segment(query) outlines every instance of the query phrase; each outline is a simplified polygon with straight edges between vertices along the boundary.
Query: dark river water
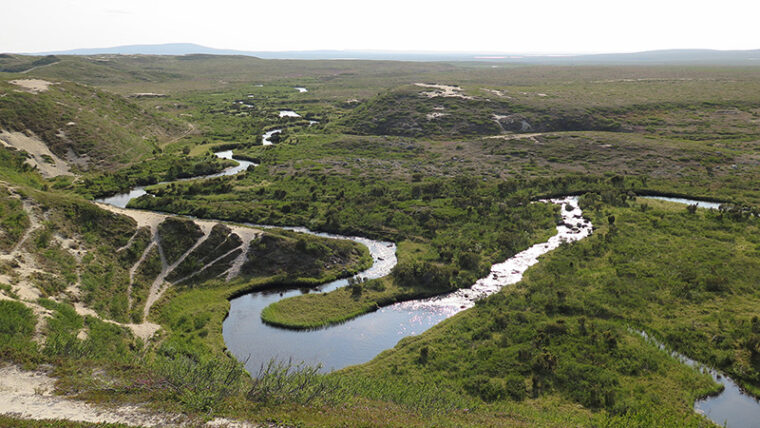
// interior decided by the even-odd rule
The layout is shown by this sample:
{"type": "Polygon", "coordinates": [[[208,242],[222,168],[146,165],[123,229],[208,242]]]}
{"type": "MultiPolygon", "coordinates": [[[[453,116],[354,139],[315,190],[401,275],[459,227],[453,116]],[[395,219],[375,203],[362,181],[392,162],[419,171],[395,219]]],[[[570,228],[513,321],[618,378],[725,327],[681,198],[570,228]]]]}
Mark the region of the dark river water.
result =
{"type": "MultiPolygon", "coordinates": [[[[272,358],[323,365],[323,370],[328,371],[366,362],[384,350],[391,348],[403,337],[419,334],[447,318],[474,305],[475,300],[497,292],[504,286],[518,282],[529,267],[538,262],[538,257],[559,246],[561,242],[581,239],[591,233],[591,223],[581,217],[576,198],[546,201],[573,208],[561,210],[566,223],[573,223],[573,228],[563,225],[557,226],[557,234],[548,241],[534,246],[493,267],[488,276],[478,281],[470,288],[431,298],[398,303],[358,317],[341,324],[315,330],[291,330],[267,325],[261,319],[261,312],[268,305],[281,299],[301,294],[301,290],[292,290],[285,293],[266,291],[254,292],[232,300],[229,316],[224,322],[223,333],[227,347],[240,361],[247,361],[247,367],[253,374],[272,358]]],[[[369,240],[364,238],[347,237],[367,245],[376,264],[358,276],[369,278],[377,278],[388,274],[396,262],[394,244],[369,240]]],[[[346,279],[324,285],[314,292],[325,292],[347,285],[346,279]]],[[[328,237],[338,236],[321,234],[328,237]]]]}
{"type": "MultiPolygon", "coordinates": [[[[589,235],[593,229],[591,223],[583,217],[576,198],[569,197],[542,202],[560,204],[564,224],[557,226],[557,234],[546,242],[537,244],[501,263],[495,264],[488,276],[479,280],[470,288],[431,298],[398,303],[358,317],[341,324],[315,330],[303,331],[289,330],[266,325],[261,319],[261,311],[268,305],[281,299],[308,292],[315,293],[327,292],[347,285],[347,279],[334,281],[311,290],[260,291],[247,294],[232,300],[230,312],[223,325],[224,340],[231,353],[241,361],[247,361],[246,367],[254,376],[261,366],[272,359],[291,360],[295,363],[320,364],[323,371],[330,371],[369,361],[384,350],[392,348],[401,338],[419,334],[458,312],[472,307],[476,300],[499,291],[503,287],[520,281],[524,272],[538,261],[539,256],[558,247],[561,243],[579,240],[589,235]]],[[[733,428],[760,427],[760,401],[745,392],[730,378],[680,354],[669,351],[672,356],[683,363],[710,374],[724,389],[719,395],[696,400],[694,409],[716,423],[733,428]]],[[[388,275],[396,262],[396,244],[359,237],[351,237],[311,232],[304,228],[284,228],[299,232],[337,239],[350,239],[366,245],[373,257],[373,266],[358,275],[370,279],[388,275]]],[[[100,199],[96,201],[124,208],[129,200],[147,194],[143,185],[126,193],[100,199]]],[[[235,158],[238,165],[212,175],[181,180],[209,178],[236,174],[257,164],[235,158]]],[[[647,197],[653,199],[688,204],[697,204],[700,208],[717,209],[720,203],[665,197],[647,197]]],[[[233,159],[233,151],[216,152],[220,158],[233,159]]],[[[665,349],[664,345],[639,332],[661,349],[665,349]]]]}

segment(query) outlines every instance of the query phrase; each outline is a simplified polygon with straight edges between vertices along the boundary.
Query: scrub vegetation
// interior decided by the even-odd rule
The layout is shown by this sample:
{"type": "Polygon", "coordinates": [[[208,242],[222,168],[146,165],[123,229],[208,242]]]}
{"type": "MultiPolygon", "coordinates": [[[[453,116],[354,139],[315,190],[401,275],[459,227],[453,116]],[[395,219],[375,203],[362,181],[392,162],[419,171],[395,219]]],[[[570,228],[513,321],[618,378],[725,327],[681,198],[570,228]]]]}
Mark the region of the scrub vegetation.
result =
{"type": "MultiPolygon", "coordinates": [[[[754,395],[760,394],[760,243],[757,214],[760,201],[760,67],[568,67],[354,61],[276,61],[234,56],[167,56],[27,57],[4,55],[0,57],[0,130],[38,136],[56,155],[71,162],[75,177],[41,178],[24,150],[0,146],[0,360],[29,369],[48,368],[60,393],[96,403],[145,403],[165,414],[185,413],[199,422],[215,416],[289,426],[711,426],[711,421],[693,411],[694,399],[720,391],[708,376],[681,363],[638,334],[642,330],[672,349],[726,373],[754,395]],[[544,255],[522,281],[386,351],[367,363],[326,374],[296,361],[275,361],[250,374],[226,349],[221,328],[233,298],[254,290],[307,289],[338,278],[351,278],[348,286],[326,293],[307,293],[273,303],[261,315],[266,323],[294,329],[325,328],[398,301],[434,295],[471,285],[495,264],[554,234],[559,208],[538,199],[579,194],[584,214],[596,226],[592,236],[544,255]],[[371,281],[355,276],[372,264],[367,250],[359,244],[276,229],[240,230],[244,223],[309,229],[396,242],[398,263],[389,275],[371,281]],[[150,193],[130,202],[129,207],[164,213],[152,223],[98,207],[88,199],[122,192],[140,184],[150,193]],[[236,175],[200,180],[176,180],[219,172],[235,162],[216,158],[213,151],[228,150],[259,165],[236,175]],[[647,195],[685,196],[723,202],[721,210],[708,210],[642,198],[647,195]],[[46,91],[27,91],[10,81],[35,78],[52,82],[46,91]],[[262,145],[262,133],[282,129],[274,145],[262,145]],[[139,327],[159,326],[155,335],[140,336],[139,327]],[[281,110],[294,110],[301,117],[280,117],[281,110]],[[153,285],[160,276],[172,283],[153,285]],[[216,220],[202,226],[195,218],[216,220]]],[[[41,426],[48,424],[0,416],[0,425],[41,426]]]]}

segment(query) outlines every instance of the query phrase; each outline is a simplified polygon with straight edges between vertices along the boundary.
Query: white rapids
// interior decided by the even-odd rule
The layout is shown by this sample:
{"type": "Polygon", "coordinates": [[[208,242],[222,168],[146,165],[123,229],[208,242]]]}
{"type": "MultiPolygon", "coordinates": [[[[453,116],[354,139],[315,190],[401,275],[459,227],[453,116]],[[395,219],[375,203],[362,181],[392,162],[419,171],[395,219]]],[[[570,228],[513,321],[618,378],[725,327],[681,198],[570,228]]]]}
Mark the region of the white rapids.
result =
{"type": "Polygon", "coordinates": [[[496,293],[504,287],[519,282],[528,268],[538,263],[539,257],[557,248],[564,242],[572,242],[580,240],[590,235],[592,231],[592,225],[590,221],[582,217],[582,211],[578,205],[578,197],[567,197],[562,199],[552,199],[544,202],[549,202],[562,205],[561,212],[563,223],[557,226],[557,234],[551,237],[548,241],[534,245],[502,262],[493,265],[488,276],[480,279],[469,288],[461,289],[447,294],[425,299],[403,302],[392,305],[389,309],[408,310],[423,310],[427,309],[445,313],[449,317],[463,310],[473,307],[476,301],[496,293]]]}

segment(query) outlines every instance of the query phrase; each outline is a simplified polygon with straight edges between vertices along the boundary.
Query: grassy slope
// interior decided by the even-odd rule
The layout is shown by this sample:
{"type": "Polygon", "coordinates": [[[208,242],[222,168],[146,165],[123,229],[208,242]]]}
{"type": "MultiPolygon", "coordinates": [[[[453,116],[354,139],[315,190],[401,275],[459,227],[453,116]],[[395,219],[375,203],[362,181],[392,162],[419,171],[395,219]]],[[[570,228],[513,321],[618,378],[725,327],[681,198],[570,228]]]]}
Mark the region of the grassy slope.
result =
{"type": "Polygon", "coordinates": [[[304,85],[311,88],[322,85],[321,81],[340,81],[340,88],[336,92],[342,99],[355,98],[357,94],[374,94],[379,81],[410,82],[431,71],[448,71],[456,69],[453,65],[438,63],[424,63],[385,61],[326,61],[262,60],[254,57],[197,55],[177,56],[124,55],[120,56],[96,56],[92,57],[60,56],[58,63],[30,72],[33,76],[71,80],[101,87],[107,87],[118,93],[127,94],[138,92],[179,93],[197,90],[211,90],[228,89],[242,84],[269,83],[287,80],[295,86],[304,85]]]}
{"type": "MultiPolygon", "coordinates": [[[[265,111],[273,112],[295,100],[293,94],[283,96],[289,85],[305,84],[312,90],[298,101],[298,110],[325,112],[328,123],[351,111],[346,98],[368,99],[384,90],[417,81],[457,83],[475,95],[483,87],[506,90],[516,101],[536,109],[603,108],[631,126],[630,133],[559,133],[536,137],[538,143],[461,138],[437,140],[329,135],[330,124],[308,130],[293,128],[284,145],[267,150],[249,149],[251,154],[264,159],[267,167],[232,182],[236,191],[252,191],[259,203],[239,211],[248,218],[265,218],[271,222],[309,224],[311,207],[325,202],[319,193],[367,177],[357,188],[368,192],[379,179],[409,190],[435,175],[468,175],[489,180],[485,188],[492,193],[499,181],[506,181],[502,191],[527,195],[589,189],[652,189],[758,202],[752,183],[756,177],[756,130],[751,125],[757,118],[755,69],[593,68],[518,67],[507,70],[477,70],[416,65],[394,76],[395,64],[386,64],[370,77],[345,73],[346,64],[264,63],[261,69],[238,67],[227,76],[237,78],[230,86],[207,77],[241,59],[200,60],[207,76],[193,83],[179,59],[135,58],[116,59],[105,79],[79,59],[39,69],[38,73],[87,72],[91,83],[108,85],[124,93],[155,89],[182,92],[190,87],[223,89],[223,95],[202,94],[182,95],[189,104],[172,112],[199,114],[210,130],[229,139],[251,118],[226,109],[202,112],[196,105],[207,95],[222,107],[255,90],[249,80],[266,77],[268,67],[294,67],[276,83],[282,86],[259,101],[265,111]],[[151,73],[149,83],[137,83],[127,76],[136,71],[151,73]],[[167,62],[174,64],[147,72],[142,65],[167,62]],[[592,180],[572,176],[572,172],[592,172],[592,180]],[[321,185],[319,176],[340,177],[331,183],[321,185]],[[723,113],[724,106],[737,107],[738,113],[723,113]],[[312,201],[312,186],[317,186],[317,201],[312,201]],[[651,104],[642,109],[632,107],[640,103],[651,104]],[[585,156],[577,158],[579,144],[585,156]]],[[[714,330],[716,321],[704,313],[706,295],[716,298],[713,311],[750,310],[740,303],[753,293],[728,271],[729,290],[706,291],[712,272],[693,278],[677,278],[678,290],[655,290],[656,303],[684,307],[671,318],[655,319],[666,311],[640,304],[647,285],[624,260],[592,256],[581,276],[593,285],[583,285],[561,255],[576,258],[592,242],[611,251],[623,250],[649,231],[662,239],[646,251],[673,251],[670,264],[723,254],[689,252],[695,244],[681,231],[695,229],[702,218],[682,221],[683,206],[671,215],[662,206],[639,216],[635,208],[606,208],[617,217],[618,233],[599,245],[601,233],[579,247],[564,248],[531,271],[525,286],[507,304],[484,304],[387,353],[370,365],[340,375],[369,401],[339,406],[260,405],[252,410],[246,402],[226,408],[230,413],[307,425],[367,424],[452,425],[458,424],[593,425],[677,425],[700,422],[689,410],[692,396],[713,387],[691,371],[673,363],[625,329],[629,318],[683,351],[740,373],[752,362],[746,333],[753,328],[747,313],[729,316],[731,336],[711,341],[691,335],[679,320],[699,319],[697,332],[714,330]],[[437,392],[418,387],[419,395],[398,392],[452,369],[447,353],[478,361],[489,356],[474,347],[491,351],[544,345],[551,355],[563,357],[553,367],[540,351],[530,363],[508,367],[512,357],[462,370],[448,385],[453,404],[478,403],[476,410],[425,413],[410,402],[427,400],[437,392]],[[509,397],[515,374],[523,376],[526,394],[532,392],[527,372],[539,374],[540,398],[517,401],[509,397]],[[612,298],[603,313],[558,313],[560,298],[574,298],[596,311],[600,303],[612,298]],[[448,352],[439,352],[441,330],[457,336],[448,352]],[[619,412],[629,408],[632,413],[611,415],[577,407],[578,402],[619,412]],[[620,356],[632,356],[633,374],[613,359],[620,356]],[[501,329],[513,330],[524,335],[503,343],[501,329]],[[577,349],[599,351],[599,361],[584,360],[590,352],[566,353],[577,349]],[[581,334],[580,318],[595,330],[589,336],[581,334]],[[494,392],[507,394],[489,403],[478,402],[494,392]],[[592,290],[588,299],[573,292],[578,286],[592,290]],[[598,389],[607,392],[600,400],[584,393],[598,389]],[[574,379],[589,387],[568,389],[568,382],[574,379]],[[633,303],[630,310],[617,304],[620,296],[633,303]],[[653,221],[666,223],[668,232],[658,230],[653,221]],[[423,344],[428,345],[426,364],[421,362],[423,344]],[[646,392],[650,389],[661,391],[660,399],[646,392]],[[560,283],[564,295],[551,294],[560,283]],[[597,276],[609,281],[597,284],[597,276]]],[[[212,284],[205,288],[188,288],[170,293],[158,309],[175,345],[208,343],[198,349],[203,356],[222,350],[221,325],[229,290],[212,284]],[[205,301],[207,309],[193,305],[205,301]]],[[[342,227],[371,230],[379,236],[395,236],[405,218],[348,215],[342,227]]],[[[747,231],[719,229],[697,243],[743,254],[740,273],[756,272],[746,259],[752,244],[726,246],[747,231]]],[[[180,209],[213,203],[221,209],[205,212],[233,217],[239,201],[227,195],[196,197],[180,209]]],[[[434,197],[392,208],[395,213],[422,215],[445,212],[434,197]]],[[[164,108],[177,99],[139,101],[142,105],[164,108]]],[[[0,173],[42,185],[28,174],[14,170],[0,173]]],[[[268,118],[247,131],[255,136],[259,127],[275,125],[276,118],[268,118]]],[[[205,142],[199,139],[166,146],[174,149],[205,142]]],[[[427,241],[423,253],[438,257],[427,241]]],[[[657,272],[665,264],[653,264],[646,272],[657,272]]],[[[165,404],[178,398],[160,395],[165,404]]],[[[603,227],[605,214],[594,222],[603,227]]]]}
{"type": "Polygon", "coordinates": [[[53,64],[61,60],[54,55],[50,55],[42,57],[35,57],[22,55],[4,54],[0,54],[0,72],[14,73],[27,72],[33,69],[53,64]]]}
{"type": "Polygon", "coordinates": [[[491,402],[518,400],[557,392],[589,408],[604,408],[618,414],[645,412],[667,408],[690,424],[699,422],[692,412],[692,400],[715,388],[708,378],[684,366],[629,329],[644,329],[689,356],[724,370],[748,385],[756,384],[756,364],[747,345],[753,336],[751,319],[759,297],[751,272],[757,272],[755,220],[735,220],[702,210],[690,215],[682,205],[647,201],[648,211],[641,211],[637,202],[627,209],[602,205],[587,212],[600,228],[588,239],[562,248],[544,257],[540,264],[530,269],[523,282],[445,322],[418,337],[406,339],[368,364],[343,371],[345,376],[362,375],[377,379],[426,379],[491,402]],[[605,225],[608,215],[615,215],[615,227],[605,225]]]}
{"type": "Polygon", "coordinates": [[[55,82],[47,91],[36,93],[22,91],[18,86],[8,83],[13,78],[25,78],[25,76],[3,75],[0,80],[0,129],[23,132],[30,130],[42,139],[52,151],[64,159],[70,149],[75,155],[89,157],[91,168],[102,170],[130,163],[152,152],[157,142],[185,132],[186,128],[176,121],[146,111],[123,97],[71,82],[55,82]]]}
{"type": "MultiPolygon", "coordinates": [[[[239,281],[235,284],[215,283],[203,288],[194,288],[199,284],[191,281],[178,294],[193,297],[192,303],[166,318],[159,316],[165,332],[160,342],[147,344],[135,338],[127,329],[87,316],[79,316],[72,307],[72,297],[61,288],[46,288],[47,282],[34,284],[52,299],[21,302],[8,284],[1,284],[0,292],[13,301],[2,300],[0,323],[0,355],[5,362],[22,364],[31,369],[42,363],[52,365],[61,391],[95,401],[151,401],[167,410],[197,412],[215,408],[219,404],[188,389],[211,392],[221,383],[198,384],[198,378],[177,378],[175,373],[197,370],[223,377],[220,367],[230,367],[237,373],[242,373],[220,345],[207,347],[205,343],[221,344],[221,321],[231,295],[252,287],[273,285],[284,278],[259,275],[255,281],[239,281]],[[41,343],[32,342],[37,317],[27,306],[36,304],[48,309],[52,317],[43,325],[41,343]],[[213,301],[194,299],[193,292],[216,291],[213,301]],[[201,341],[196,342],[186,334],[187,318],[182,314],[190,314],[190,328],[201,341]],[[144,388],[144,382],[159,381],[160,388],[144,388]],[[196,332],[205,327],[214,329],[212,334],[196,332]],[[193,355],[196,360],[188,365],[185,355],[193,355]],[[84,338],[79,337],[82,330],[88,334],[84,338]],[[213,318],[209,327],[204,323],[213,318]]],[[[44,224],[23,246],[51,279],[74,280],[80,274],[82,292],[77,299],[95,309],[105,318],[128,322],[124,306],[126,281],[124,270],[134,262],[136,253],[119,253],[115,249],[123,246],[135,231],[133,220],[103,210],[75,195],[52,190],[34,190],[27,183],[43,188],[47,186],[34,171],[27,171],[17,159],[17,153],[3,149],[10,156],[1,158],[0,173],[7,182],[3,186],[0,215],[3,235],[16,240],[31,226],[28,217],[14,195],[21,195],[33,208],[36,216],[44,214],[44,224]],[[73,239],[85,255],[81,261],[75,259],[52,237],[57,235],[73,239]]],[[[272,236],[305,243],[306,248],[338,248],[339,254],[321,253],[315,259],[315,267],[306,272],[296,272],[301,281],[317,283],[365,268],[370,261],[366,251],[357,244],[315,237],[294,240],[291,233],[271,231],[272,236]],[[330,257],[329,263],[320,257],[330,257]]],[[[286,250],[292,259],[302,259],[299,245],[292,245],[286,250]]],[[[235,399],[240,399],[247,381],[242,380],[234,386],[235,399]]],[[[11,262],[0,265],[1,272],[14,275],[11,262]]],[[[138,235],[133,244],[143,248],[148,240],[138,235]]],[[[164,239],[170,238],[172,226],[162,228],[164,239]]],[[[33,422],[28,426],[45,426],[46,422],[33,422]]],[[[160,312],[162,305],[156,305],[154,314],[160,312]]],[[[282,272],[287,277],[289,267],[282,272]]]]}

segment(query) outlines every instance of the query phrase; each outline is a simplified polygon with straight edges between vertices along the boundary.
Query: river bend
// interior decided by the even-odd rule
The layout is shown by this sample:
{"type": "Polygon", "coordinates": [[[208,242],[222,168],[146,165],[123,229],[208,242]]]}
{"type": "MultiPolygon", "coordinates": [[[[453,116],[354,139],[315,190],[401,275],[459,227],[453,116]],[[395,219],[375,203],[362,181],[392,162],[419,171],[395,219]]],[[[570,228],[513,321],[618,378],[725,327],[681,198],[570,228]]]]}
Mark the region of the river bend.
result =
{"type": "MultiPolygon", "coordinates": [[[[252,373],[257,373],[260,366],[272,359],[290,359],[323,366],[323,372],[367,362],[384,350],[391,348],[403,337],[420,334],[445,319],[474,305],[477,300],[498,292],[501,288],[519,282],[527,269],[538,262],[538,258],[565,242],[577,241],[590,235],[594,227],[583,216],[576,196],[542,201],[561,205],[562,222],[557,226],[557,233],[545,242],[537,244],[492,267],[491,272],[470,287],[439,296],[397,303],[337,325],[315,330],[302,331],[279,328],[265,324],[261,319],[261,311],[271,303],[303,293],[328,292],[348,284],[346,279],[333,281],[309,290],[271,290],[257,291],[232,299],[230,312],[223,325],[223,337],[228,348],[240,361],[247,361],[246,368],[252,373]]],[[[725,389],[719,394],[697,400],[693,408],[718,424],[733,428],[756,427],[760,418],[760,403],[757,398],[745,392],[730,378],[678,353],[669,351],[673,357],[685,364],[707,372],[725,389]]],[[[367,246],[373,258],[373,266],[357,275],[370,279],[386,276],[396,264],[396,244],[364,238],[313,232],[301,227],[280,227],[286,229],[333,239],[349,239],[367,246]]],[[[257,165],[252,162],[233,158],[233,151],[216,152],[217,157],[236,160],[239,164],[213,175],[176,180],[182,181],[232,175],[257,165]]],[[[125,193],[95,200],[124,209],[130,200],[146,194],[145,186],[138,186],[125,193]]],[[[680,198],[649,197],[647,198],[687,204],[695,204],[702,208],[715,209],[721,204],[680,198]]],[[[663,350],[664,345],[647,336],[645,332],[638,332],[663,350]]],[[[265,145],[269,136],[280,130],[275,130],[265,136],[265,145]]],[[[277,226],[254,225],[264,229],[277,226]]]]}

